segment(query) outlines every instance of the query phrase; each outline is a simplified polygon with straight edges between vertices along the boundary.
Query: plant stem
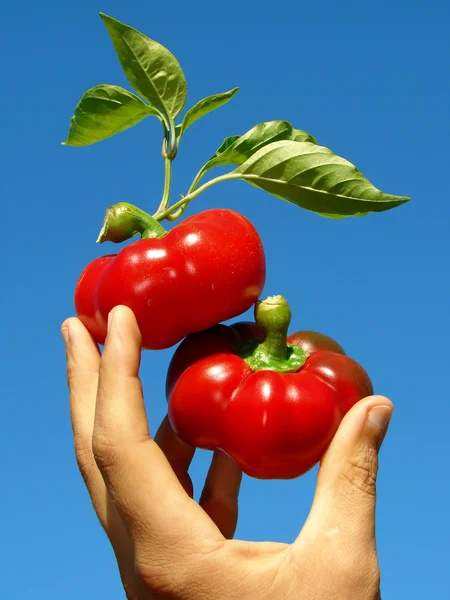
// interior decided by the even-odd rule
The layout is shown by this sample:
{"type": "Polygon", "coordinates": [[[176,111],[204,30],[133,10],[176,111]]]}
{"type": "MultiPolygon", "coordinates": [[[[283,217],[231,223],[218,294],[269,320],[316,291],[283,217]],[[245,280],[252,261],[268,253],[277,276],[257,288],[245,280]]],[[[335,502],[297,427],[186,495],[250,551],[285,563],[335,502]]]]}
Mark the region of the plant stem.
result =
{"type": "Polygon", "coordinates": [[[174,123],[173,119],[171,119],[170,124],[170,149],[171,159],[173,160],[175,157],[177,152],[176,143],[175,123],[174,123]]]}
{"type": "MultiPolygon", "coordinates": [[[[191,194],[196,188],[207,171],[202,168],[197,174],[188,190],[187,195],[191,194]]],[[[184,203],[177,211],[167,216],[166,219],[171,222],[177,220],[183,214],[187,207],[189,203],[184,203]]]]}
{"type": "Polygon", "coordinates": [[[202,178],[203,178],[207,171],[202,167],[195,177],[187,193],[187,195],[188,195],[194,191],[198,186],[202,178]]]}
{"type": "Polygon", "coordinates": [[[165,157],[164,160],[164,189],[161,204],[166,210],[169,204],[171,188],[172,176],[172,159],[165,157]]]}
{"type": "Polygon", "coordinates": [[[221,182],[226,181],[234,180],[242,178],[241,174],[228,173],[224,175],[220,176],[209,181],[193,191],[189,193],[180,200],[165,211],[158,214],[158,212],[153,215],[156,220],[160,221],[167,218],[169,216],[175,211],[179,208],[187,204],[199,195],[214,185],[221,182]]]}
{"type": "Polygon", "coordinates": [[[102,228],[97,240],[98,244],[108,241],[119,243],[131,238],[140,233],[143,239],[163,237],[166,233],[163,227],[154,218],[137,207],[131,204],[124,202],[120,202],[108,208],[106,212],[102,228]]]}
{"type": "Polygon", "coordinates": [[[154,216],[156,219],[156,216],[166,211],[168,207],[170,198],[172,177],[172,158],[168,156],[167,148],[168,144],[168,133],[166,130],[166,134],[163,143],[162,151],[162,155],[164,159],[164,184],[163,195],[159,206],[154,216]]]}
{"type": "Polygon", "coordinates": [[[304,364],[308,355],[300,347],[288,344],[287,339],[288,328],[291,320],[291,313],[289,305],[284,297],[277,295],[258,302],[255,307],[255,320],[258,326],[263,330],[265,339],[255,347],[250,346],[242,348],[243,354],[241,355],[253,371],[271,370],[281,373],[290,373],[297,372],[304,364]]]}

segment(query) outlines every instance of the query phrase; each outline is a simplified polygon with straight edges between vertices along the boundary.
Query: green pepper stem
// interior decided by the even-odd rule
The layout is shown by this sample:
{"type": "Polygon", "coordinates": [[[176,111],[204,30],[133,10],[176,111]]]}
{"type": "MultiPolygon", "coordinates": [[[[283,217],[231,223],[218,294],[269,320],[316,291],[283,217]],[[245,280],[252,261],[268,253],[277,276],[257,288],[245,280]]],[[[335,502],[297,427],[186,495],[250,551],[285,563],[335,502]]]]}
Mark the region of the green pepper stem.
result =
{"type": "Polygon", "coordinates": [[[292,345],[287,343],[287,336],[291,318],[291,313],[289,305],[285,298],[279,295],[270,297],[257,303],[255,307],[255,322],[263,331],[265,335],[264,341],[259,343],[255,346],[252,342],[242,348],[241,355],[253,371],[270,370],[282,373],[290,373],[297,372],[304,364],[308,356],[299,346],[292,345]]]}
{"type": "Polygon", "coordinates": [[[161,238],[166,234],[166,230],[152,216],[133,205],[125,202],[121,202],[115,204],[107,209],[104,220],[103,225],[97,240],[98,244],[108,241],[119,243],[131,238],[138,234],[141,234],[142,239],[155,238],[161,238]]]}
{"type": "Polygon", "coordinates": [[[182,197],[178,202],[174,204],[161,214],[154,213],[154,218],[158,221],[165,219],[173,213],[179,208],[187,204],[202,193],[214,185],[224,181],[234,180],[242,178],[240,174],[236,174],[232,172],[218,177],[206,182],[201,186],[196,189],[185,196],[182,197]]]}
{"type": "Polygon", "coordinates": [[[283,296],[270,296],[267,299],[257,302],[255,309],[255,320],[265,334],[264,342],[259,346],[259,350],[264,352],[275,359],[281,360],[287,358],[287,334],[291,319],[291,313],[289,305],[283,296]]]}

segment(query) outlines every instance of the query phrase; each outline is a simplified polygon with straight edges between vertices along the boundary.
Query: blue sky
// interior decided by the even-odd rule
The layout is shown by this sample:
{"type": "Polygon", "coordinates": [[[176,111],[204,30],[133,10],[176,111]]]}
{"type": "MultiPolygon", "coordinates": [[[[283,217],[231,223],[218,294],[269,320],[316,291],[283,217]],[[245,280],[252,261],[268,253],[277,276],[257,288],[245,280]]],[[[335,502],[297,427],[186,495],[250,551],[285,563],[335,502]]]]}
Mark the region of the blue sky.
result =
{"type": "MultiPolygon", "coordinates": [[[[205,193],[192,204],[189,213],[216,206],[238,209],[256,225],[265,244],[268,263],[266,295],[280,293],[289,299],[294,313],[292,329],[316,329],[335,337],[371,374],[377,392],[391,397],[397,409],[381,453],[377,526],[384,599],[444,598],[448,593],[449,533],[448,423],[449,305],[449,195],[446,183],[449,155],[448,3],[398,0],[387,2],[271,2],[231,0],[225,3],[171,1],[169,11],[163,3],[79,0],[75,7],[70,3],[11,3],[3,9],[1,186],[3,267],[2,326],[3,411],[0,423],[3,521],[1,558],[2,590],[8,599],[123,599],[112,551],[93,513],[73,457],[60,323],[73,312],[73,288],[79,273],[92,258],[116,249],[94,244],[106,207],[119,200],[133,202],[152,213],[163,190],[159,124],[151,118],[134,129],[89,148],[62,148],[74,107],[83,92],[99,82],[128,86],[98,12],[102,11],[135,27],[167,46],[179,58],[188,80],[190,105],[203,96],[241,85],[240,93],[225,107],[194,125],[187,133],[175,164],[174,194],[185,193],[194,174],[226,136],[243,132],[263,120],[286,119],[315,135],[319,142],[355,163],[372,182],[386,192],[413,197],[413,202],[392,211],[359,219],[328,220],[299,209],[240,182],[228,182],[205,193]]],[[[293,541],[309,510],[316,470],[291,482],[261,482],[244,477],[238,538],[293,541]]],[[[141,373],[153,432],[165,413],[164,375],[173,350],[144,355],[141,373]]],[[[210,457],[201,452],[193,465],[193,480],[199,487],[210,457]]]]}

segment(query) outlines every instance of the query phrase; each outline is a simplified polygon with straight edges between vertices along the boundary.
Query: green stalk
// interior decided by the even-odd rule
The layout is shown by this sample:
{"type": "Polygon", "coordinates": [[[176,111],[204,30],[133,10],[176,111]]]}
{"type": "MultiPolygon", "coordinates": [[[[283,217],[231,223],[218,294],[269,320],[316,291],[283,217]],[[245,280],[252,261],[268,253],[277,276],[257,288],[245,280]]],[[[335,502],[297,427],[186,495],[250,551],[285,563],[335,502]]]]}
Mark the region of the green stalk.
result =
{"type": "Polygon", "coordinates": [[[169,152],[171,160],[175,158],[177,153],[176,140],[175,124],[173,119],[171,119],[170,122],[170,150],[169,152]]]}
{"type": "Polygon", "coordinates": [[[221,182],[226,181],[234,180],[242,178],[241,174],[228,173],[213,179],[207,182],[187,195],[182,197],[182,199],[173,205],[165,211],[161,213],[156,213],[152,216],[158,221],[165,219],[169,216],[175,211],[179,208],[187,204],[202,193],[214,185],[221,182]]]}
{"type": "MultiPolygon", "coordinates": [[[[187,196],[193,192],[200,182],[202,178],[203,178],[207,171],[206,169],[202,168],[197,174],[187,192],[187,196]]],[[[187,207],[189,203],[185,203],[175,212],[167,216],[166,219],[171,222],[177,220],[183,214],[187,207]]]]}
{"type": "Polygon", "coordinates": [[[304,364],[308,356],[299,346],[292,345],[287,343],[288,330],[291,319],[291,313],[289,305],[284,297],[277,295],[258,302],[255,307],[255,320],[257,324],[263,331],[265,336],[264,341],[255,346],[253,342],[243,347],[241,355],[253,371],[270,370],[280,373],[293,373],[298,371],[304,364]]]}
{"type": "Polygon", "coordinates": [[[96,242],[100,244],[106,241],[110,241],[116,243],[120,243],[135,236],[140,233],[142,239],[155,238],[161,238],[166,234],[166,230],[152,216],[133,205],[125,202],[121,202],[107,208],[102,228],[96,242]]]}
{"type": "Polygon", "coordinates": [[[169,134],[166,128],[163,144],[162,151],[162,155],[164,159],[164,186],[162,198],[159,206],[154,216],[156,219],[156,216],[166,211],[168,207],[170,199],[171,188],[172,178],[172,162],[173,158],[169,156],[168,149],[168,136],[169,134]]]}
{"type": "Polygon", "coordinates": [[[207,171],[204,167],[202,167],[197,174],[194,179],[187,193],[187,195],[193,192],[198,186],[202,178],[203,178],[207,171]]]}

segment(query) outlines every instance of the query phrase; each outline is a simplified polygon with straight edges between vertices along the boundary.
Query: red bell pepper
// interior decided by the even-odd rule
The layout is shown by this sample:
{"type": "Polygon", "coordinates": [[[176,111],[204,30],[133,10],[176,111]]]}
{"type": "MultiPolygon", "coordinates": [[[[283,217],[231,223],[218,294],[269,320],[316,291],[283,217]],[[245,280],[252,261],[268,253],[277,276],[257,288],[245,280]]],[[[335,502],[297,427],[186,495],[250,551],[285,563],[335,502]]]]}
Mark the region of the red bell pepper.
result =
{"type": "Polygon", "coordinates": [[[339,344],[327,336],[311,331],[302,331],[286,336],[291,316],[289,306],[282,296],[275,296],[258,303],[255,309],[256,323],[239,323],[230,327],[220,325],[187,337],[180,345],[174,355],[169,368],[166,385],[169,419],[174,430],[184,441],[198,448],[223,450],[250,476],[263,479],[290,479],[305,473],[320,460],[345,414],[357,401],[373,393],[372,384],[365,370],[347,355],[339,344]]]}
{"type": "Polygon", "coordinates": [[[213,209],[204,211],[186,219],[168,232],[153,218],[130,204],[120,203],[108,209],[99,241],[121,242],[140,232],[143,238],[123,248],[119,253],[98,258],[89,264],[80,276],[75,292],[75,305],[78,316],[98,343],[104,343],[108,314],[115,305],[126,305],[134,311],[142,336],[143,348],[151,349],[169,348],[190,333],[206,329],[221,321],[235,317],[249,309],[261,294],[265,281],[265,257],[262,243],[256,230],[248,220],[237,212],[225,209],[213,209]]]}

